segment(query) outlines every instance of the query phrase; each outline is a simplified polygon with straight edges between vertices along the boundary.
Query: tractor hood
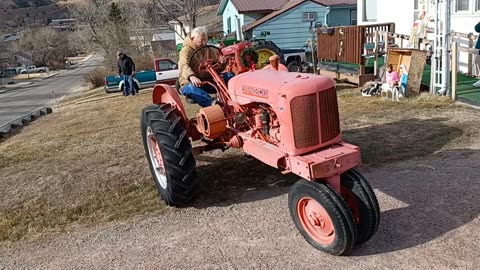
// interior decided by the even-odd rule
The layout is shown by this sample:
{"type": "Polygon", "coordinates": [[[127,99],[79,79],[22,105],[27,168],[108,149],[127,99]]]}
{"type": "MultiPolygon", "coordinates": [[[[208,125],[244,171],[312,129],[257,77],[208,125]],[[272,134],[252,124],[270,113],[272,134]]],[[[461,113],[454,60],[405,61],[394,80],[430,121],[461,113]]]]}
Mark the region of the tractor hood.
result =
{"type": "Polygon", "coordinates": [[[232,99],[241,105],[245,105],[254,102],[259,102],[274,105],[281,99],[292,100],[294,97],[308,95],[335,87],[335,82],[329,77],[319,75],[272,70],[256,70],[243,73],[231,78],[228,84],[228,88],[232,99]]]}

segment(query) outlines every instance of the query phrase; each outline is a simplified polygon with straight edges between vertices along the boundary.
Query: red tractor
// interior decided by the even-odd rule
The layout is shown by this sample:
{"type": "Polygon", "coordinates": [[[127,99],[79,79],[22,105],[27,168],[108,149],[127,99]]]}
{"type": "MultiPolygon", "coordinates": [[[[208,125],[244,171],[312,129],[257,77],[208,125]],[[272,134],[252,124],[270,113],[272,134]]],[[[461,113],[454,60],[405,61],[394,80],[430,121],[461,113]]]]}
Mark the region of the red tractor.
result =
{"type": "Polygon", "coordinates": [[[260,69],[256,69],[258,55],[253,49],[251,43],[244,42],[220,49],[213,46],[200,47],[191,57],[190,64],[202,80],[216,89],[217,104],[200,109],[196,117],[188,119],[178,91],[165,84],[157,84],[153,91],[153,105],[143,109],[141,123],[144,147],[153,177],[161,197],[169,206],[184,205],[193,198],[198,185],[195,156],[206,151],[231,148],[241,149],[249,155],[279,170],[282,174],[293,173],[302,178],[292,186],[288,197],[290,213],[299,232],[313,247],[333,255],[344,255],[356,244],[362,244],[371,238],[377,230],[380,218],[380,212],[375,193],[364,177],[353,168],[361,163],[360,148],[342,141],[335,83],[331,78],[319,75],[290,72],[279,61],[279,56],[270,56],[270,64],[260,69]],[[236,74],[226,84],[220,75],[228,71],[236,74]],[[201,145],[192,148],[193,141],[202,141],[201,145]]]}

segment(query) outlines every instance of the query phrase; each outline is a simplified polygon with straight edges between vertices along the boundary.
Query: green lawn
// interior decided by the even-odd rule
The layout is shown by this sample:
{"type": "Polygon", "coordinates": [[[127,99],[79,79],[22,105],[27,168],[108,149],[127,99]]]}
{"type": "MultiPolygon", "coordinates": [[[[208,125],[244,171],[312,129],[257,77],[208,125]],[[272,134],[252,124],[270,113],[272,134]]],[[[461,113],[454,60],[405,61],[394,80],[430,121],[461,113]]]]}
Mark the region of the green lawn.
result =
{"type": "MultiPolygon", "coordinates": [[[[478,105],[480,105],[480,88],[475,88],[472,84],[476,82],[478,79],[471,77],[465,75],[461,73],[458,73],[457,80],[457,97],[461,100],[478,105]]],[[[430,82],[431,66],[426,64],[424,71],[422,82],[423,85],[429,86],[430,82]]]]}

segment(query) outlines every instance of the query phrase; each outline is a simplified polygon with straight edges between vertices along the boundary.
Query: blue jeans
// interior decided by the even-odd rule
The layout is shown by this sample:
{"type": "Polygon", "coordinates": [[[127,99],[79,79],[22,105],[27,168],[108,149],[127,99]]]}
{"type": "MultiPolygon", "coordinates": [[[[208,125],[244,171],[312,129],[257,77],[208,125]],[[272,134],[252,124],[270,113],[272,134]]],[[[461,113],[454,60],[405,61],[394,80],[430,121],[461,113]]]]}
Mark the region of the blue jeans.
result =
{"type": "MultiPolygon", "coordinates": [[[[215,90],[212,86],[208,85],[204,85],[200,87],[195,87],[192,83],[188,83],[182,87],[182,94],[189,98],[193,100],[201,106],[203,107],[207,107],[212,105],[213,100],[209,94],[215,94],[215,90]]],[[[233,73],[224,73],[223,76],[224,81],[227,85],[228,87],[228,81],[234,76],[233,73]]]]}
{"type": "Polygon", "coordinates": [[[132,95],[135,95],[135,90],[133,84],[133,80],[131,75],[123,75],[124,83],[124,90],[123,94],[124,96],[128,96],[131,91],[132,95]]]}

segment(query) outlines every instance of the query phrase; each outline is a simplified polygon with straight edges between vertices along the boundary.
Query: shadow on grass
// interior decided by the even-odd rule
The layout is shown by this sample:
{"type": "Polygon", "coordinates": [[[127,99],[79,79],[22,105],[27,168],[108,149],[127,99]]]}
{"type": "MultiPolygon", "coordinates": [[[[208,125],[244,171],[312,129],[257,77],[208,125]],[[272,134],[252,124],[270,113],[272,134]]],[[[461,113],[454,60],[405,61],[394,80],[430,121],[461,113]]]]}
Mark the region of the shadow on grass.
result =
{"type": "Polygon", "coordinates": [[[410,170],[404,167],[398,168],[393,164],[390,171],[376,172],[371,172],[371,183],[373,187],[401,202],[406,206],[382,212],[379,229],[372,239],[352,252],[352,256],[362,256],[380,254],[397,251],[428,243],[454,230],[459,230],[455,237],[460,239],[444,239],[445,243],[453,249],[468,249],[479,237],[469,236],[468,229],[461,228],[479,217],[480,211],[480,182],[478,182],[480,155],[480,151],[474,151],[466,149],[461,149],[442,152],[429,161],[423,161],[420,166],[413,164],[410,170]]]}
{"type": "Polygon", "coordinates": [[[344,141],[351,143],[360,147],[362,155],[362,163],[367,166],[378,167],[386,164],[415,158],[419,158],[427,156],[436,152],[453,140],[463,135],[463,131],[459,128],[450,126],[443,123],[448,119],[440,118],[426,120],[414,119],[407,119],[387,124],[356,129],[345,130],[342,132],[344,141]]]}

